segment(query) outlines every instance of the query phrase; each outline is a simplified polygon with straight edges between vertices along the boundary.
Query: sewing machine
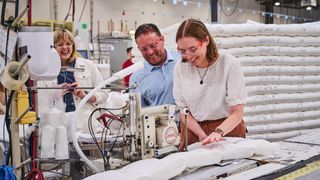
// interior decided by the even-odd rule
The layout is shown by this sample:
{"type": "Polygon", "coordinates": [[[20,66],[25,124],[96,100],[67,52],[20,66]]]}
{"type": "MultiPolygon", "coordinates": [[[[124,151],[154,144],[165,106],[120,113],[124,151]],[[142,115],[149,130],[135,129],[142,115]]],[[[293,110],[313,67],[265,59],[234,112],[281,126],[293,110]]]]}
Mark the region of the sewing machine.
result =
{"type": "Polygon", "coordinates": [[[177,111],[177,107],[174,105],[165,105],[143,108],[141,109],[140,94],[129,94],[129,115],[124,126],[124,135],[123,133],[124,141],[124,159],[131,161],[156,157],[159,157],[169,153],[174,152],[178,150],[176,146],[180,143],[180,139],[177,127],[175,120],[175,115],[177,111]]]}

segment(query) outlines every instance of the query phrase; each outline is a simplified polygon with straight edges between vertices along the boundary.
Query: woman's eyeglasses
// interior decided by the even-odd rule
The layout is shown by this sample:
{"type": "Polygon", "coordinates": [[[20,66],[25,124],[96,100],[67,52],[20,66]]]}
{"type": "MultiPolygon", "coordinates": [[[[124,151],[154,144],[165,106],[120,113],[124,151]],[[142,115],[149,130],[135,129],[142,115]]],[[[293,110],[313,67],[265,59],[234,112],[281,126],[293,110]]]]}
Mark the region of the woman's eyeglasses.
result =
{"type": "Polygon", "coordinates": [[[180,56],[185,56],[189,54],[190,55],[195,55],[200,47],[202,47],[202,46],[204,42],[203,40],[202,43],[201,41],[198,45],[188,48],[190,49],[185,50],[181,49],[178,48],[178,52],[182,55],[180,56]]]}

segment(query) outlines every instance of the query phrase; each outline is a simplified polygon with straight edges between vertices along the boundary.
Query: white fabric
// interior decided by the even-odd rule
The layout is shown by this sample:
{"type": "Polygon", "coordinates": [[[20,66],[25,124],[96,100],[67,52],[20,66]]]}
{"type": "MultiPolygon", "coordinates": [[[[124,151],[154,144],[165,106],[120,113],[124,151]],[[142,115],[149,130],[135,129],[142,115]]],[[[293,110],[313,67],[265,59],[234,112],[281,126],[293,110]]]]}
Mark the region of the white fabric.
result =
{"type": "MultiPolygon", "coordinates": [[[[201,121],[219,119],[230,116],[228,111],[229,107],[239,104],[245,104],[246,92],[244,80],[239,61],[231,55],[225,54],[221,54],[215,63],[209,67],[207,73],[203,78],[203,84],[200,86],[200,78],[198,73],[196,67],[188,63],[178,62],[174,70],[174,82],[173,91],[175,100],[177,105],[183,107],[188,107],[190,110],[193,116],[197,121],[201,121]]],[[[206,68],[202,68],[200,74],[204,75],[206,68]]]]}
{"type": "Polygon", "coordinates": [[[258,66],[256,67],[242,67],[242,70],[245,76],[252,76],[263,75],[267,76],[274,75],[319,75],[320,73],[320,66],[258,66]]]}
{"type": "Polygon", "coordinates": [[[318,75],[297,75],[295,76],[259,76],[245,77],[245,80],[247,87],[250,86],[264,84],[266,85],[271,84],[314,84],[319,82],[320,76],[318,75]]]}
{"type": "Polygon", "coordinates": [[[269,103],[269,104],[285,102],[294,102],[298,101],[301,102],[308,101],[312,101],[320,98],[320,93],[318,92],[315,92],[311,93],[293,93],[275,94],[261,95],[257,95],[248,97],[246,102],[247,102],[248,105],[261,104],[265,104],[269,103]]]}
{"type": "Polygon", "coordinates": [[[318,101],[312,101],[308,102],[303,102],[283,103],[270,104],[256,105],[249,105],[244,108],[244,111],[246,115],[253,115],[260,114],[264,113],[264,114],[273,112],[274,113],[286,112],[301,111],[305,111],[313,109],[315,109],[319,110],[320,108],[320,102],[318,101]]]}
{"type": "Polygon", "coordinates": [[[256,66],[279,65],[277,66],[290,65],[295,66],[320,65],[319,57],[311,56],[298,56],[294,57],[290,56],[254,56],[252,57],[246,56],[242,57],[239,57],[237,58],[241,63],[242,66],[256,66]]]}
{"type": "Polygon", "coordinates": [[[253,133],[255,134],[262,133],[270,131],[274,132],[278,132],[286,130],[288,131],[291,130],[300,129],[304,127],[305,128],[311,128],[320,127],[320,123],[319,119],[314,119],[316,120],[309,120],[297,121],[280,123],[278,122],[274,124],[261,125],[249,126],[247,127],[248,133],[253,133]]]}
{"type": "Polygon", "coordinates": [[[295,47],[300,46],[298,47],[305,46],[320,46],[320,38],[319,36],[315,37],[301,37],[275,36],[243,36],[239,37],[218,37],[214,38],[215,41],[218,46],[218,48],[229,48],[236,47],[257,46],[290,46],[295,47]]]}
{"type": "Polygon", "coordinates": [[[209,149],[203,149],[199,148],[191,151],[185,152],[175,153],[168,156],[160,160],[166,162],[166,161],[173,162],[170,164],[175,164],[183,161],[183,165],[187,168],[191,169],[214,164],[219,163],[222,159],[222,153],[218,151],[209,149]]]}
{"type": "Polygon", "coordinates": [[[278,149],[278,145],[264,140],[252,140],[241,138],[235,138],[227,137],[225,142],[214,142],[206,145],[202,145],[199,142],[188,146],[188,152],[174,153],[162,159],[147,159],[134,162],[126,166],[121,169],[108,171],[96,174],[85,179],[88,180],[96,180],[113,179],[124,180],[128,179],[133,180],[165,180],[170,179],[180,174],[185,170],[197,168],[218,163],[222,160],[226,160],[242,158],[248,158],[254,154],[267,156],[270,155],[278,149]]]}
{"type": "Polygon", "coordinates": [[[279,24],[281,25],[273,24],[214,24],[212,25],[206,24],[210,32],[213,36],[233,36],[256,35],[277,35],[300,36],[306,36],[310,35],[315,36],[319,36],[320,34],[320,25],[316,24],[279,24]]]}
{"type": "Polygon", "coordinates": [[[247,87],[247,91],[249,95],[264,94],[283,93],[305,92],[319,92],[320,90],[320,84],[301,84],[297,85],[267,85],[249,86],[247,87]]]}
{"type": "MultiPolygon", "coordinates": [[[[77,58],[76,61],[75,67],[78,68],[84,68],[84,72],[76,72],[74,73],[75,79],[75,81],[79,83],[79,87],[94,87],[101,83],[103,81],[100,73],[94,63],[89,60],[84,59],[80,58],[77,58]]],[[[53,103],[53,101],[62,98],[60,89],[56,90],[40,89],[38,90],[39,108],[40,112],[44,112],[48,110],[53,103]]],[[[96,103],[93,105],[98,105],[102,107],[105,107],[105,103],[107,98],[107,94],[108,93],[103,90],[99,90],[95,95],[96,99],[96,103]]],[[[37,86],[40,87],[57,87],[57,79],[55,79],[51,81],[38,81],[37,86]]],[[[77,106],[79,102],[80,104],[81,99],[75,96],[74,97],[75,106],[77,106]]],[[[85,109],[92,109],[92,105],[90,103],[86,103],[85,109]]],[[[90,91],[90,89],[89,89],[85,91],[90,91]]]]}
{"type": "Polygon", "coordinates": [[[320,117],[320,110],[310,110],[312,111],[308,111],[298,112],[300,111],[295,112],[281,113],[268,114],[264,114],[252,116],[247,116],[245,115],[243,119],[244,119],[247,124],[268,124],[276,122],[281,123],[281,122],[296,121],[301,121],[301,119],[307,119],[316,118],[320,117]]]}
{"type": "Polygon", "coordinates": [[[320,56],[319,46],[315,47],[290,47],[270,46],[249,46],[245,47],[236,48],[224,49],[220,49],[220,52],[224,53],[228,53],[233,55],[237,57],[246,56],[258,56],[256,55],[263,56],[261,55],[268,56],[272,55],[281,56],[320,56]]]}

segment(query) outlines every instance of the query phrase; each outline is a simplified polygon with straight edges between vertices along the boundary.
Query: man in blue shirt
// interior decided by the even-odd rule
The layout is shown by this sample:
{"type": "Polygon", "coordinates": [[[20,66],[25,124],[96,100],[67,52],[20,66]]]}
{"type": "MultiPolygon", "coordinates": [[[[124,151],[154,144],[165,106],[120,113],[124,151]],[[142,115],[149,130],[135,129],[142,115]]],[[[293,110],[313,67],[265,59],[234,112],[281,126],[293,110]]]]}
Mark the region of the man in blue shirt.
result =
{"type": "Polygon", "coordinates": [[[144,63],[144,68],[132,74],[130,80],[129,87],[137,86],[136,88],[131,90],[130,92],[137,92],[141,94],[141,104],[143,107],[148,106],[153,106],[165,104],[175,104],[173,96],[173,68],[176,62],[181,58],[179,53],[175,51],[169,51],[164,48],[164,36],[160,32],[157,26],[153,24],[141,24],[137,29],[135,33],[135,40],[140,51],[145,60],[144,63]]]}

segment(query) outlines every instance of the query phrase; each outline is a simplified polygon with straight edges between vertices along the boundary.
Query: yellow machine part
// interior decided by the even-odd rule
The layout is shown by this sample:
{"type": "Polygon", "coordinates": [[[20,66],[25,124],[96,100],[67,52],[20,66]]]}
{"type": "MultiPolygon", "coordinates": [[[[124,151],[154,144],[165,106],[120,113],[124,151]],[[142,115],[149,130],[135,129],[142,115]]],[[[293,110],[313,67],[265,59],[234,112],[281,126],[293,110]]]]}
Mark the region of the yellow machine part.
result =
{"type": "Polygon", "coordinates": [[[313,162],[304,167],[294,171],[290,173],[283,176],[277,178],[276,180],[294,180],[300,178],[316,171],[319,171],[320,169],[320,161],[317,161],[313,162]]]}
{"type": "MultiPolygon", "coordinates": [[[[18,116],[19,118],[28,107],[29,109],[29,96],[27,91],[19,91],[17,97],[17,106],[18,116]]],[[[32,111],[28,111],[24,116],[19,122],[19,124],[31,124],[35,122],[36,120],[36,112],[32,111]]]]}

